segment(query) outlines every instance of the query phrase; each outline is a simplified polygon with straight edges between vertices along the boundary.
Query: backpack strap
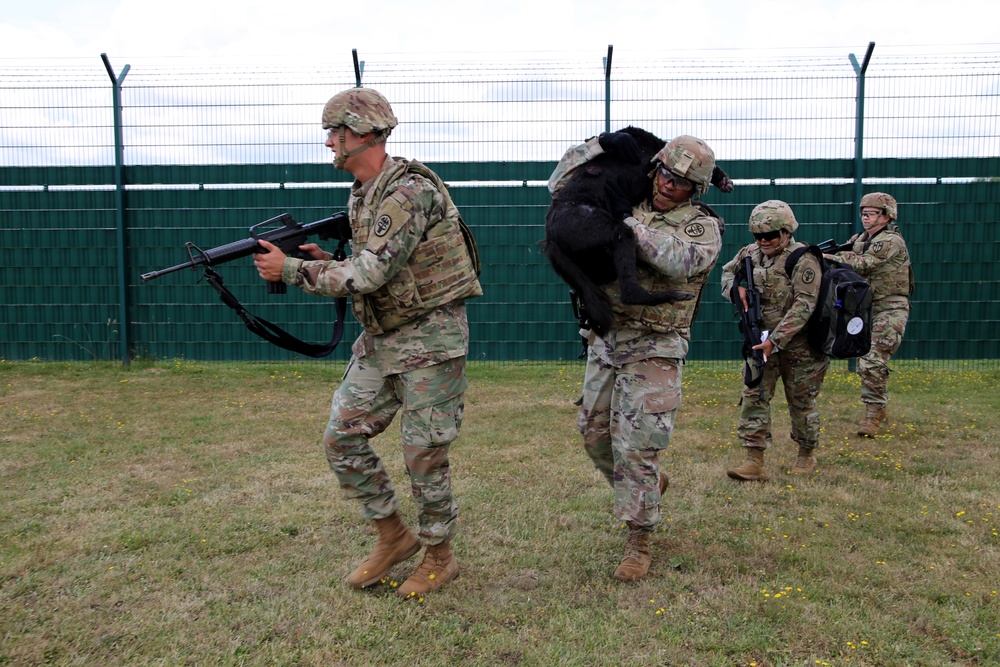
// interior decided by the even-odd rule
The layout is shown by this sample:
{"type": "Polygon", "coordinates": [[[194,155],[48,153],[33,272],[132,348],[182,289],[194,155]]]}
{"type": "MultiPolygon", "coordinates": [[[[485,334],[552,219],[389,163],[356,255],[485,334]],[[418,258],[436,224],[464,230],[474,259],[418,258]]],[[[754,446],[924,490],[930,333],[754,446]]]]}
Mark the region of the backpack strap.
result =
{"type": "Polygon", "coordinates": [[[785,273],[790,279],[793,270],[798,261],[805,252],[810,252],[816,256],[820,263],[821,271],[826,260],[823,256],[822,250],[816,245],[808,245],[793,251],[786,260],[785,267],[785,273]]]}

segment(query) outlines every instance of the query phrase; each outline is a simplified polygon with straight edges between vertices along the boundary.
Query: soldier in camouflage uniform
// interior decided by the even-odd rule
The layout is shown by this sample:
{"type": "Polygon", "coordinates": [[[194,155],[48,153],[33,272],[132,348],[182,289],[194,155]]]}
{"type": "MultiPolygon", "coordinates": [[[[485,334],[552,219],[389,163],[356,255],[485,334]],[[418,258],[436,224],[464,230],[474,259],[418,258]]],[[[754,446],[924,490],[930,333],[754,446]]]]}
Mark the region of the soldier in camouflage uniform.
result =
{"type": "Polygon", "coordinates": [[[889,360],[900,346],[908,319],[913,285],[912,269],[906,244],[895,222],[897,218],[897,201],[887,193],[875,192],[864,195],[860,203],[861,221],[865,231],[851,239],[853,249],[827,256],[849,265],[869,282],[873,289],[872,320],[872,345],[870,351],[858,360],[858,373],[861,379],[861,399],[866,408],[866,413],[859,425],[857,434],[867,437],[875,437],[885,419],[888,394],[889,360]]]}
{"type": "Polygon", "coordinates": [[[352,228],[352,255],[341,263],[312,243],[301,247],[314,259],[308,261],[284,256],[277,247],[261,240],[268,253],[253,256],[262,279],[298,286],[305,292],[330,297],[351,296],[353,311],[364,330],[352,347],[352,358],[333,399],[330,418],[323,440],[326,456],[346,497],[359,500],[365,520],[373,520],[379,536],[372,552],[348,577],[348,583],[358,589],[380,582],[395,564],[411,558],[426,544],[424,561],[396,592],[400,597],[413,597],[436,589],[458,575],[458,566],[449,544],[457,531],[457,507],[452,494],[448,453],[462,423],[468,331],[465,300],[482,295],[474,242],[440,178],[418,162],[388,156],[383,143],[397,122],[388,102],[374,90],[358,87],[334,95],[323,109],[322,124],[329,132],[326,144],[335,154],[334,166],[356,176],[347,204],[352,228]],[[383,432],[401,409],[402,450],[419,512],[419,538],[400,520],[394,486],[368,440],[383,432]]]}
{"type": "Polygon", "coordinates": [[[743,310],[747,311],[746,288],[739,285],[745,256],[752,259],[754,285],[759,290],[764,331],[768,332],[766,339],[753,348],[762,351],[766,360],[760,387],[744,387],[741,398],[741,412],[737,432],[746,452],[746,461],[740,466],[727,470],[727,476],[737,480],[765,480],[764,451],[772,442],[770,405],[779,377],[782,381],[791,421],[791,437],[798,445],[798,456],[791,473],[804,474],[812,473],[816,466],[815,450],[819,443],[820,421],[816,400],[829,364],[829,357],[808,345],[806,324],[817,304],[821,279],[821,270],[817,256],[805,252],[797,261],[789,277],[785,270],[786,260],[791,252],[806,245],[793,240],[798,224],[790,207],[780,200],[768,200],[756,206],[750,215],[749,226],[756,242],[740,249],[732,261],[723,266],[722,295],[743,310]]]}
{"type": "MultiPolygon", "coordinates": [[[[627,305],[621,302],[618,281],[605,286],[614,311],[613,329],[603,338],[587,330],[580,333],[588,338],[588,357],[577,423],[588,455],[614,491],[614,515],[628,526],[624,556],[613,577],[624,582],[645,577],[651,564],[650,533],[660,520],[661,498],[669,479],[659,468],[659,453],[668,446],[681,397],[682,367],[689,345],[691,329],[703,287],[720,253],[723,223],[696,199],[707,190],[715,164],[714,152],[701,139],[683,135],[668,142],[651,161],[652,188],[649,197],[629,212],[624,220],[636,236],[639,282],[648,290],[682,290],[694,293],[695,299],[653,306],[627,305]]],[[[603,152],[629,151],[630,135],[610,132],[567,151],[549,180],[549,192],[554,196],[575,170],[603,152]]]]}

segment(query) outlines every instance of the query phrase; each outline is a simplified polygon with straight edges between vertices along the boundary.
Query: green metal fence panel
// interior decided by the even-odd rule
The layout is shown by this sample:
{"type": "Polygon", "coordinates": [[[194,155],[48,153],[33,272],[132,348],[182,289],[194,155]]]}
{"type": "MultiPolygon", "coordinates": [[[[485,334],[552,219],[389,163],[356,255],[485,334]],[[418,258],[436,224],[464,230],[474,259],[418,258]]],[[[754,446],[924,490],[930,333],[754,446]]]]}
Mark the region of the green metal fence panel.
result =
{"type": "MultiPolygon", "coordinates": [[[[192,270],[140,283],[138,273],[181,263],[188,258],[183,244],[190,241],[205,249],[244,238],[250,225],[285,212],[306,223],[344,208],[346,188],[263,189],[160,189],[127,192],[130,241],[132,320],[135,354],[146,357],[263,360],[295,357],[254,337],[192,270]]],[[[5,223],[0,230],[0,242],[13,255],[3,268],[4,292],[0,327],[6,359],[76,359],[113,357],[117,336],[112,195],[109,191],[57,191],[1,192],[5,223]]],[[[473,176],[502,173],[514,186],[456,186],[451,192],[480,243],[485,297],[470,303],[471,357],[484,360],[574,359],[580,350],[565,286],[556,278],[540,250],[549,195],[533,176],[550,172],[554,165],[474,164],[431,164],[441,172],[461,176],[463,167],[473,176]]],[[[996,357],[1000,328],[1000,302],[994,258],[1000,250],[1000,200],[996,181],[942,183],[935,178],[926,183],[901,183],[891,188],[900,203],[900,224],[913,256],[917,284],[911,321],[899,358],[968,359],[996,357]]],[[[738,353],[738,338],[730,305],[719,295],[720,267],[751,239],[745,224],[754,205],[769,198],[783,198],[791,204],[801,225],[795,237],[804,241],[845,240],[855,229],[851,184],[842,181],[850,161],[826,161],[804,168],[821,181],[802,185],[779,184],[797,172],[797,160],[725,163],[737,179],[751,169],[776,175],[765,183],[741,184],[728,196],[712,190],[705,198],[727,221],[723,249],[706,289],[690,353],[692,359],[733,359],[738,353]]],[[[292,290],[282,296],[268,296],[249,259],[221,267],[226,283],[251,310],[316,343],[329,338],[333,303],[292,290]]],[[[214,177],[228,183],[253,176],[254,169],[236,165],[230,171],[216,170],[214,177]]],[[[956,173],[949,160],[941,160],[939,170],[921,160],[920,173],[956,173]]],[[[148,177],[181,183],[168,167],[160,167],[148,177]]],[[[347,341],[359,333],[353,318],[347,327],[347,341]]],[[[332,358],[345,359],[350,350],[345,342],[332,358]]],[[[50,168],[52,182],[72,178],[50,168]]],[[[885,168],[874,160],[872,170],[885,168]]]]}
{"type": "MultiPolygon", "coordinates": [[[[2,355],[9,359],[71,359],[114,358],[118,334],[117,310],[118,302],[115,269],[116,240],[112,192],[74,192],[49,191],[45,192],[1,192],[3,222],[0,226],[0,247],[4,248],[5,259],[2,273],[3,299],[0,305],[0,337],[3,347],[2,355]]],[[[60,180],[60,175],[53,173],[53,180],[60,180]]]]}

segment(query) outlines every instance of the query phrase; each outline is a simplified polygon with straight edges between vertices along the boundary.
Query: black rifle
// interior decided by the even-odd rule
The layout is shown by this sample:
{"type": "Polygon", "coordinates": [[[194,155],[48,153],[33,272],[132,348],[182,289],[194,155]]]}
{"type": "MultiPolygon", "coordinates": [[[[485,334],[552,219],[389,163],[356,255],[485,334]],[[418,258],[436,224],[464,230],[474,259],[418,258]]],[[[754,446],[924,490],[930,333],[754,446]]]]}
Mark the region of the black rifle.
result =
{"type": "MultiPolygon", "coordinates": [[[[346,297],[336,298],[337,317],[331,341],[324,345],[307,343],[293,336],[277,326],[248,312],[235,296],[224,286],[222,276],[211,267],[255,254],[267,252],[258,242],[264,240],[274,244],[286,255],[306,260],[314,259],[299,248],[310,236],[317,235],[322,240],[336,240],[339,244],[333,255],[333,260],[342,261],[346,259],[345,245],[351,240],[351,229],[348,215],[342,212],[325,219],[303,225],[296,222],[290,214],[285,213],[249,227],[250,238],[205,250],[190,242],[185,243],[190,261],[178,265],[140,275],[143,282],[187,268],[203,267],[206,280],[220,295],[220,299],[237,313],[251,332],[284,349],[317,358],[329,355],[336,347],[342,337],[346,310],[346,297]],[[262,227],[272,227],[279,222],[282,226],[258,232],[262,227]]],[[[282,282],[268,282],[268,294],[284,294],[287,286],[282,282]]]]}
{"type": "Polygon", "coordinates": [[[753,265],[750,257],[745,257],[743,261],[743,273],[745,273],[747,310],[743,310],[738,288],[739,282],[738,276],[732,290],[733,300],[739,312],[740,320],[739,327],[744,336],[743,355],[748,365],[748,373],[744,373],[744,382],[747,387],[759,386],[759,396],[763,400],[764,392],[762,380],[764,368],[766,361],[762,351],[751,349],[762,342],[763,334],[763,324],[760,293],[754,284],[753,273],[753,265]],[[753,366],[752,370],[749,365],[753,366]]]}
{"type": "Polygon", "coordinates": [[[851,250],[853,246],[853,242],[847,242],[843,244],[837,244],[834,239],[830,238],[817,245],[823,254],[835,254],[838,252],[847,251],[851,250]]]}

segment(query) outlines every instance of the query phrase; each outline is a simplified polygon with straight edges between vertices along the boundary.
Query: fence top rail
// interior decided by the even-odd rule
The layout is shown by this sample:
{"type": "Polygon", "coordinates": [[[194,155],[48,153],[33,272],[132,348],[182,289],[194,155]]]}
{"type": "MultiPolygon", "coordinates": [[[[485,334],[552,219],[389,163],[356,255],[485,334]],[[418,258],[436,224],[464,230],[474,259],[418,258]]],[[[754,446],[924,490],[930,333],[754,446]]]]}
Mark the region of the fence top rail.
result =
{"type": "MultiPolygon", "coordinates": [[[[200,186],[273,184],[278,187],[347,187],[351,183],[349,176],[332,168],[329,164],[236,164],[226,165],[126,166],[127,187],[162,187],[177,186],[196,189],[200,186]]],[[[979,158],[915,159],[882,158],[865,160],[866,182],[939,182],[993,179],[1000,177],[1000,157],[979,158]]],[[[773,160],[735,160],[722,162],[732,176],[745,184],[809,182],[819,180],[853,179],[853,161],[847,159],[835,160],[777,159],[773,160]]],[[[470,182],[508,187],[518,184],[535,187],[547,180],[556,165],[553,161],[506,162],[457,162],[427,163],[448,183],[470,182]]],[[[0,167],[0,188],[44,188],[102,186],[114,183],[113,165],[93,166],[0,167]]]]}

